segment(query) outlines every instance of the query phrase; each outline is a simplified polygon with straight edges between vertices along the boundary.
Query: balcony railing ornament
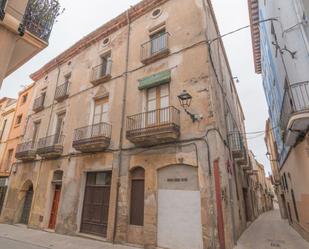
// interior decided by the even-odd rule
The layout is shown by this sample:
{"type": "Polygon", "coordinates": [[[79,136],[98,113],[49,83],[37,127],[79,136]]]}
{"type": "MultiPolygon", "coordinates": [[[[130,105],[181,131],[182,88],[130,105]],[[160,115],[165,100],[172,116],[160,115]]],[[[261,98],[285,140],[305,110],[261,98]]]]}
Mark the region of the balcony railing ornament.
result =
{"type": "Polygon", "coordinates": [[[61,12],[61,8],[58,0],[29,0],[23,19],[22,24],[19,31],[22,36],[24,34],[22,25],[27,30],[37,36],[41,39],[47,42],[49,38],[53,25],[57,18],[64,10],[64,8],[61,12]]]}
{"type": "Polygon", "coordinates": [[[3,21],[5,16],[5,9],[4,11],[6,4],[7,0],[0,0],[0,20],[3,21]]]}

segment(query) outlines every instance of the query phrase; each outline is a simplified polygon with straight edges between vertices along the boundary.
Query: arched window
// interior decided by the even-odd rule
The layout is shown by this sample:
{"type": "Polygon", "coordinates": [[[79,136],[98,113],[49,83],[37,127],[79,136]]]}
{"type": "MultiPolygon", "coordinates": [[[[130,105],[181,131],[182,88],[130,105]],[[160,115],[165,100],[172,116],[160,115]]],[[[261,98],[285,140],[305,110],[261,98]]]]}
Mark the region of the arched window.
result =
{"type": "Polygon", "coordinates": [[[131,191],[130,212],[130,223],[131,225],[142,226],[144,225],[144,192],[145,186],[144,181],[145,175],[145,171],[143,168],[139,167],[134,169],[131,173],[131,191]]]}

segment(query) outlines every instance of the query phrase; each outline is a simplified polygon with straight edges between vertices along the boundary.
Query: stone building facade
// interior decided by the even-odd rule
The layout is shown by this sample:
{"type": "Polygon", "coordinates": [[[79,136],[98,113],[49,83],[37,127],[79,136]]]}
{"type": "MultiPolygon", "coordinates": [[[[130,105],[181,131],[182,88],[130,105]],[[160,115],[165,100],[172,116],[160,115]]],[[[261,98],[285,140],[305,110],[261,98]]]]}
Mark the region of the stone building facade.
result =
{"type": "Polygon", "coordinates": [[[32,107],[20,150],[16,153],[17,163],[14,175],[10,177],[10,184],[1,220],[10,223],[24,223],[33,228],[54,230],[58,233],[100,237],[112,242],[136,244],[148,248],[200,249],[205,248],[231,248],[247,226],[248,214],[253,207],[245,193],[250,187],[248,183],[252,169],[248,154],[244,123],[244,117],[222,41],[218,38],[219,32],[211,2],[203,0],[144,0],[93,32],[59,55],[31,76],[35,83],[33,89],[32,107]]]}

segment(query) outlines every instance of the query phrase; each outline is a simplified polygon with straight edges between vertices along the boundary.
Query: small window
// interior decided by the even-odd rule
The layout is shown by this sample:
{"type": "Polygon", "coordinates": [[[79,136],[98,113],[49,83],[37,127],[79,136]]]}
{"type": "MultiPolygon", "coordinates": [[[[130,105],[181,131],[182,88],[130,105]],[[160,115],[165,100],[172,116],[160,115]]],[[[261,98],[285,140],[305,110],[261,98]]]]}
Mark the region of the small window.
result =
{"type": "Polygon", "coordinates": [[[22,96],[22,104],[26,103],[28,95],[29,94],[26,94],[22,96]]]}
{"type": "Polygon", "coordinates": [[[16,125],[20,125],[22,121],[22,114],[21,114],[17,116],[16,121],[16,125]]]}
{"type": "Polygon", "coordinates": [[[144,225],[144,196],[145,186],[144,181],[145,175],[145,171],[143,168],[139,167],[134,169],[131,173],[131,191],[130,212],[130,223],[131,225],[142,226],[144,225]]]}
{"type": "Polygon", "coordinates": [[[103,41],[103,46],[107,46],[110,42],[110,38],[105,38],[103,41]]]}
{"type": "Polygon", "coordinates": [[[110,186],[111,184],[111,179],[112,173],[110,172],[91,172],[87,173],[87,180],[86,185],[89,186],[110,186]]]}
{"type": "Polygon", "coordinates": [[[6,169],[4,170],[8,170],[10,167],[12,162],[13,154],[14,150],[13,149],[9,149],[11,150],[8,150],[8,153],[6,163],[6,169]]]}

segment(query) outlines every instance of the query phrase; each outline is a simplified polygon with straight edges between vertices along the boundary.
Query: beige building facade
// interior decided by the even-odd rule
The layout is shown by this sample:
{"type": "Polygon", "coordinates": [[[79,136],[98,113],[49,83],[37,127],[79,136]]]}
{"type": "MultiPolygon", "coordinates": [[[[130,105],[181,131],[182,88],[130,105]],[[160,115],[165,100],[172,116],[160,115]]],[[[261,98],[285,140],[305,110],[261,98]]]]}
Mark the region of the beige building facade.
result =
{"type": "Polygon", "coordinates": [[[16,154],[18,162],[11,178],[7,197],[1,217],[2,221],[10,223],[23,223],[35,229],[54,229],[57,233],[100,237],[112,242],[134,244],[148,248],[192,249],[213,248],[232,248],[250,220],[251,205],[249,180],[252,167],[249,158],[245,134],[244,117],[222,42],[218,37],[219,33],[211,2],[203,0],[144,0],[90,34],[51,61],[31,76],[35,83],[33,88],[32,109],[19,150],[16,154]]]}

